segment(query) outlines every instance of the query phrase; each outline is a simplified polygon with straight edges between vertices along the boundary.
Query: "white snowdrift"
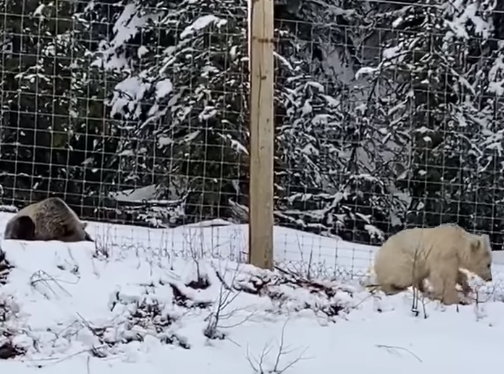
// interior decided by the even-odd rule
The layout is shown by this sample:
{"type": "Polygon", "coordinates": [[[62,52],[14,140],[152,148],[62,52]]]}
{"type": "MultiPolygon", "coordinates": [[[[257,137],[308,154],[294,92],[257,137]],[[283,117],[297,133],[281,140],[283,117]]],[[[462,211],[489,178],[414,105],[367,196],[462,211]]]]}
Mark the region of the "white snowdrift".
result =
{"type": "MultiPolygon", "coordinates": [[[[471,374],[479,370],[494,370],[499,367],[502,336],[504,332],[504,308],[502,293],[496,285],[503,284],[500,265],[495,264],[495,284],[478,285],[478,302],[467,306],[447,307],[421,299],[413,312],[413,295],[407,292],[393,297],[369,294],[356,280],[314,281],[293,274],[294,269],[272,273],[220,258],[227,248],[237,252],[243,252],[241,227],[219,227],[219,235],[215,235],[215,227],[179,228],[163,234],[172,240],[164,242],[155,237],[160,231],[147,232],[130,228],[93,225],[97,244],[89,243],[74,244],[3,241],[2,248],[11,267],[0,272],[0,312],[0,354],[19,353],[18,357],[1,361],[0,366],[8,372],[39,373],[79,372],[118,373],[145,371],[150,373],[185,372],[230,374],[239,372],[260,373],[299,373],[341,370],[361,374],[377,370],[416,373],[450,370],[471,374]],[[150,235],[148,241],[132,240],[143,235],[150,235]],[[177,243],[184,255],[176,256],[177,243]]],[[[290,261],[288,253],[309,254],[318,239],[296,232],[301,241],[283,255],[286,264],[290,261]]],[[[339,252],[341,247],[355,245],[333,240],[339,248],[328,249],[325,256],[339,252]]],[[[350,274],[356,262],[342,260],[341,268],[347,266],[350,274]]],[[[276,243],[283,242],[286,237],[276,236],[276,243]]],[[[370,265],[361,261],[364,270],[370,265]]]]}

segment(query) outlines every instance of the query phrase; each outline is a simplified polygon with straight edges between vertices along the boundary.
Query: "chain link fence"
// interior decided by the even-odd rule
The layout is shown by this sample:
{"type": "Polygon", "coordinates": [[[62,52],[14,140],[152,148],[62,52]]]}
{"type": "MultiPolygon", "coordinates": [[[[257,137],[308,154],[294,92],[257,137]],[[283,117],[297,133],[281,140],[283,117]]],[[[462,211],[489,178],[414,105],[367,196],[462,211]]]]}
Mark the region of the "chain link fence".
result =
{"type": "MultiPolygon", "coordinates": [[[[9,211],[52,195],[62,197],[83,219],[105,223],[90,225],[99,243],[110,245],[140,245],[181,255],[208,254],[240,261],[246,259],[249,170],[248,3],[244,0],[150,2],[146,1],[59,1],[17,0],[0,3],[0,180],[3,211],[9,211]]],[[[281,1],[275,1],[275,259],[278,265],[325,277],[362,276],[367,272],[375,246],[402,228],[456,222],[469,231],[490,234],[494,251],[502,249],[504,223],[503,124],[504,15],[499,2],[477,1],[281,1]]]]}

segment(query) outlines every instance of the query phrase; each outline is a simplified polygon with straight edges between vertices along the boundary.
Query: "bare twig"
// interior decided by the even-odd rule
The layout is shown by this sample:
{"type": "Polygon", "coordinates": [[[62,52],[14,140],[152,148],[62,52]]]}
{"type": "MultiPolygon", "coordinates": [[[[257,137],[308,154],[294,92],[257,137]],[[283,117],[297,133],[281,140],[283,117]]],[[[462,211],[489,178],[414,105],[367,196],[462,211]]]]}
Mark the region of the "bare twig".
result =
{"type": "Polygon", "coordinates": [[[266,344],[258,359],[249,354],[248,349],[247,350],[247,359],[254,372],[258,374],[281,374],[285,372],[297,363],[307,358],[303,357],[303,356],[307,349],[306,348],[294,359],[283,365],[281,363],[283,357],[293,352],[293,350],[286,349],[284,340],[285,336],[285,329],[288,321],[287,319],[282,328],[281,336],[278,348],[272,365],[267,365],[267,359],[272,350],[271,345],[266,344]],[[269,368],[266,366],[272,366],[269,368]]]}
{"type": "Polygon", "coordinates": [[[228,291],[232,291],[232,289],[225,281],[225,280],[218,270],[215,270],[216,275],[219,280],[224,288],[228,291]]]}
{"type": "Polygon", "coordinates": [[[393,346],[378,344],[375,346],[379,348],[384,348],[388,351],[392,353],[397,353],[397,351],[404,351],[408,353],[415,358],[420,362],[423,362],[418,356],[409,350],[403,347],[393,346]]]}
{"type": "MultiPolygon", "coordinates": [[[[218,323],[222,320],[229,318],[239,310],[237,309],[225,314],[224,312],[240,294],[240,291],[236,292],[225,282],[224,277],[215,266],[212,262],[212,264],[215,272],[221,283],[219,291],[219,296],[215,308],[206,319],[208,323],[204,333],[208,338],[213,339],[217,338],[221,339],[225,336],[218,332],[219,328],[230,328],[242,324],[251,317],[249,316],[239,323],[228,326],[222,326],[218,323]]],[[[240,264],[236,263],[231,282],[232,285],[240,272],[240,264]]]]}

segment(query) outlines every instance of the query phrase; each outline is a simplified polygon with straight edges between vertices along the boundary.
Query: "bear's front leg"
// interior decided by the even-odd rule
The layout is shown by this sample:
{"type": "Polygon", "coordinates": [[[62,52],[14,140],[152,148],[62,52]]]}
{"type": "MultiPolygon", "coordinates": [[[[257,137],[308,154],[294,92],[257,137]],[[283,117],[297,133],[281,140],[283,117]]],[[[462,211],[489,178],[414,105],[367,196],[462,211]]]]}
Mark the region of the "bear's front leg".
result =
{"type": "Polygon", "coordinates": [[[458,304],[460,300],[456,287],[458,275],[458,266],[449,262],[440,261],[440,264],[431,269],[430,280],[433,290],[434,296],[442,302],[443,304],[448,305],[458,304]]]}
{"type": "Polygon", "coordinates": [[[463,272],[459,270],[458,272],[457,283],[462,287],[462,291],[464,295],[464,296],[468,296],[473,291],[468,282],[468,278],[466,274],[463,272]]]}

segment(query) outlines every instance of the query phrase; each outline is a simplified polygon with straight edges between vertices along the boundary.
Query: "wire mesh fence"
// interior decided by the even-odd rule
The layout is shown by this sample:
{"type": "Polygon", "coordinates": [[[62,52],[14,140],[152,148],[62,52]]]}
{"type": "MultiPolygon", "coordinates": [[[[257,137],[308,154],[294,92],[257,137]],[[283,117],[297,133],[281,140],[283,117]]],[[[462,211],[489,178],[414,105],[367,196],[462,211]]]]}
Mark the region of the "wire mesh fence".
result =
{"type": "MultiPolygon", "coordinates": [[[[244,0],[152,2],[58,1],[19,0],[0,3],[0,172],[1,197],[4,211],[52,196],[62,197],[83,219],[104,223],[90,225],[100,245],[138,245],[179,255],[211,255],[245,262],[247,249],[247,207],[255,203],[249,200],[249,150],[248,3],[244,0]],[[206,227],[187,225],[212,220],[206,227]]],[[[307,273],[333,277],[365,275],[376,245],[404,227],[456,222],[469,231],[490,234],[494,251],[502,248],[504,186],[502,176],[502,118],[504,17],[499,2],[422,0],[414,2],[370,1],[301,2],[292,0],[275,2],[275,259],[277,264],[307,273]]]]}

